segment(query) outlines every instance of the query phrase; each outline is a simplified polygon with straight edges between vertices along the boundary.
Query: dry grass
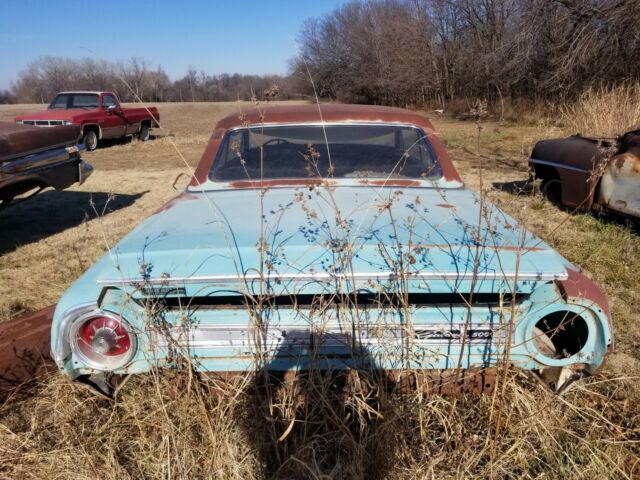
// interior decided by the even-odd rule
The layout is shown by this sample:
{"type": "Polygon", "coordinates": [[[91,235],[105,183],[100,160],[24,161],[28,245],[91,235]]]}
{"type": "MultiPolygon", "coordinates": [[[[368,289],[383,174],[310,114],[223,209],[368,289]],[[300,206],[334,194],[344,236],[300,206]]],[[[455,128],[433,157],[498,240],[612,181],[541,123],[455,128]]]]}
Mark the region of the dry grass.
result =
{"type": "MultiPolygon", "coordinates": [[[[82,157],[95,167],[95,172],[84,185],[72,187],[64,192],[48,191],[29,201],[0,212],[0,284],[2,288],[0,299],[0,322],[21,313],[38,309],[55,303],[64,291],[81,273],[106,252],[106,242],[114,244],[140,222],[185,187],[189,178],[182,176],[175,188],[171,187],[178,176],[189,172],[167,138],[144,143],[135,141],[127,143],[112,142],[93,152],[85,152],[82,157]]],[[[163,125],[176,135],[173,140],[191,168],[197,164],[216,122],[236,110],[253,106],[248,101],[212,104],[161,104],[160,111],[163,125]]],[[[0,121],[12,121],[16,114],[42,109],[42,105],[0,105],[0,121]]]]}
{"type": "Polygon", "coordinates": [[[173,373],[158,377],[152,375],[133,378],[115,402],[104,400],[60,376],[44,380],[36,393],[22,399],[19,395],[0,408],[0,477],[7,478],[354,478],[550,478],[630,478],[638,473],[638,405],[630,380],[611,380],[580,386],[562,397],[553,396],[537,383],[509,378],[505,395],[497,397],[508,419],[496,439],[493,397],[460,396],[451,414],[449,399],[441,397],[397,396],[380,392],[374,397],[357,392],[339,394],[326,379],[315,379],[312,387],[303,388],[302,400],[263,398],[246,385],[218,384],[210,380],[195,381],[186,374],[173,373]],[[285,440],[278,441],[291,423],[292,415],[297,419],[285,440]]]}
{"type": "MultiPolygon", "coordinates": [[[[640,474],[640,368],[638,314],[640,310],[639,241],[637,233],[618,219],[598,218],[587,214],[572,216],[539,197],[517,193],[517,182],[527,178],[526,158],[535,140],[561,134],[557,129],[541,126],[508,126],[490,121],[483,126],[481,149],[486,195],[590,274],[604,288],[612,304],[617,347],[602,376],[582,383],[560,398],[525,378],[509,378],[504,395],[460,397],[451,410],[450,400],[442,397],[399,396],[377,389],[376,396],[358,391],[341,392],[325,377],[300,386],[300,395],[264,395],[248,378],[225,384],[183,373],[152,374],[131,379],[116,402],[104,401],[55,373],[16,391],[0,408],[0,478],[550,478],[632,478],[640,474]],[[500,407],[506,420],[498,436],[495,431],[495,411],[500,407]],[[277,440],[293,425],[283,442],[277,440]]],[[[186,171],[167,140],[113,145],[84,156],[98,168],[87,184],[64,192],[52,192],[0,213],[1,246],[0,269],[0,322],[21,310],[33,310],[54,302],[76,277],[104,252],[105,242],[114,243],[176,192],[170,188],[177,174],[186,171]]],[[[195,165],[215,122],[238,104],[170,104],[159,107],[189,164],[195,165]]],[[[441,119],[435,122],[467,184],[477,190],[479,159],[473,154],[476,132],[474,124],[441,119]]],[[[12,115],[21,107],[0,107],[0,118],[12,115]]]]}
{"type": "Polygon", "coordinates": [[[569,104],[561,109],[562,122],[568,133],[573,134],[579,133],[588,136],[611,138],[631,130],[640,128],[640,83],[629,83],[614,87],[588,88],[575,103],[569,104]]]}

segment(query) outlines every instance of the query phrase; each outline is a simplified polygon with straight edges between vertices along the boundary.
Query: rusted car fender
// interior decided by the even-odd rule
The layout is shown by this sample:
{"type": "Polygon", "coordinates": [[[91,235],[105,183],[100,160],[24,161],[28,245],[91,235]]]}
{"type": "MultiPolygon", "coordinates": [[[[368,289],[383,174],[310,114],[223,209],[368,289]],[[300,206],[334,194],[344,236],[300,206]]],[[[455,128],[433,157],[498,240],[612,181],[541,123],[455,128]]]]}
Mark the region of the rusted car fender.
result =
{"type": "Polygon", "coordinates": [[[543,191],[550,199],[577,210],[587,210],[594,208],[610,210],[640,218],[640,129],[625,133],[614,140],[589,138],[577,135],[561,139],[542,140],[535,145],[529,160],[529,166],[533,177],[540,180],[543,191]]]}
{"type": "Polygon", "coordinates": [[[536,143],[529,160],[529,165],[536,179],[542,180],[543,188],[557,181],[557,200],[564,205],[585,210],[590,209],[595,199],[595,190],[600,176],[593,173],[598,171],[598,167],[607,159],[606,150],[610,144],[604,144],[599,140],[576,135],[561,139],[542,140],[536,143]]]}
{"type": "Polygon", "coordinates": [[[51,324],[55,306],[51,306],[36,312],[31,313],[6,322],[0,323],[0,387],[20,383],[30,378],[43,366],[52,364],[50,357],[50,340],[51,324]]]}
{"type": "Polygon", "coordinates": [[[615,156],[611,160],[602,174],[598,188],[596,202],[603,207],[631,216],[640,217],[640,131],[631,131],[619,138],[619,148],[615,156]]]}

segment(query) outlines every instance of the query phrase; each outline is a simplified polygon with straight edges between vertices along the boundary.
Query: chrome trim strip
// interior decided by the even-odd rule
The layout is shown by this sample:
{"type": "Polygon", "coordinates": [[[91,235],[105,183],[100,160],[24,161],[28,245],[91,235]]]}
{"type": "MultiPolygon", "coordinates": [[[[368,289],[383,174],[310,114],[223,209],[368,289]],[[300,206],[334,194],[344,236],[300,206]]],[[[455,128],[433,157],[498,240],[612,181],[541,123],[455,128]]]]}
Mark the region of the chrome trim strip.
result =
{"type": "Polygon", "coordinates": [[[531,163],[550,166],[566,169],[583,173],[590,173],[590,171],[575,167],[556,163],[550,161],[540,160],[533,158],[529,158],[529,162],[531,163]]]}
{"type": "Polygon", "coordinates": [[[486,272],[479,273],[469,272],[426,272],[406,273],[401,275],[391,272],[362,272],[337,275],[325,272],[320,272],[312,274],[287,274],[262,276],[258,273],[243,275],[214,275],[167,277],[132,277],[116,279],[100,279],[96,282],[101,285],[143,285],[198,284],[202,283],[213,284],[228,284],[234,282],[242,283],[262,280],[266,282],[305,282],[322,281],[326,282],[340,280],[348,281],[353,280],[370,281],[405,279],[412,280],[471,280],[475,278],[479,280],[511,280],[517,278],[522,281],[531,280],[543,281],[564,280],[568,279],[567,271],[546,273],[486,272]]]}
{"type": "MultiPolygon", "coordinates": [[[[356,331],[356,344],[361,345],[380,345],[390,346],[407,339],[407,333],[419,345],[461,344],[463,333],[468,331],[465,344],[484,344],[498,340],[504,343],[506,330],[503,326],[478,323],[466,324],[465,323],[414,324],[411,329],[398,325],[390,324],[361,326],[356,331]]],[[[173,326],[166,331],[154,331],[150,332],[151,348],[166,348],[170,347],[187,348],[195,350],[214,348],[242,347],[247,348],[255,344],[254,333],[255,329],[249,326],[205,325],[200,324],[189,327],[173,326]]],[[[327,347],[348,347],[353,344],[352,331],[346,332],[339,324],[323,325],[315,331],[308,327],[297,325],[281,325],[269,326],[267,331],[263,333],[263,340],[268,346],[289,347],[311,346],[317,343],[327,347]]]]}

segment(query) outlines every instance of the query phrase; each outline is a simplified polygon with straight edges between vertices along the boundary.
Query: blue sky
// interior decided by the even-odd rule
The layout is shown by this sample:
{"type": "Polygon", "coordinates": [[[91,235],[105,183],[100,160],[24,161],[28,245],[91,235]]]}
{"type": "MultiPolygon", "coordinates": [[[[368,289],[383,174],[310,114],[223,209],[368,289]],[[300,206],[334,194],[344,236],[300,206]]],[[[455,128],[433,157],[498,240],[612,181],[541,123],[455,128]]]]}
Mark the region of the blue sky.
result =
{"type": "Polygon", "coordinates": [[[138,56],[148,59],[154,67],[160,64],[173,80],[182,77],[190,65],[209,73],[286,73],[289,59],[295,55],[296,49],[295,39],[304,20],[329,13],[345,0],[284,0],[166,1],[138,0],[129,2],[120,0],[91,2],[75,0],[56,1],[36,0],[0,0],[2,12],[0,16],[0,89],[8,88],[19,72],[31,61],[40,56],[57,56],[73,58],[93,57],[116,61],[138,56]]]}

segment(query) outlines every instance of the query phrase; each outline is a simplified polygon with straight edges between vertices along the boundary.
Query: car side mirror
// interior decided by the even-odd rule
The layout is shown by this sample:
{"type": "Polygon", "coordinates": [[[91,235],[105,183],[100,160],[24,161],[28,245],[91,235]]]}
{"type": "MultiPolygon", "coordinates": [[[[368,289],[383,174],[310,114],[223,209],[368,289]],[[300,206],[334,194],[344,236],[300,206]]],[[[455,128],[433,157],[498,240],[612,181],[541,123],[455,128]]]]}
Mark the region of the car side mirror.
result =
{"type": "Polygon", "coordinates": [[[113,112],[117,110],[117,105],[110,105],[107,107],[107,111],[109,112],[113,112]]]}

